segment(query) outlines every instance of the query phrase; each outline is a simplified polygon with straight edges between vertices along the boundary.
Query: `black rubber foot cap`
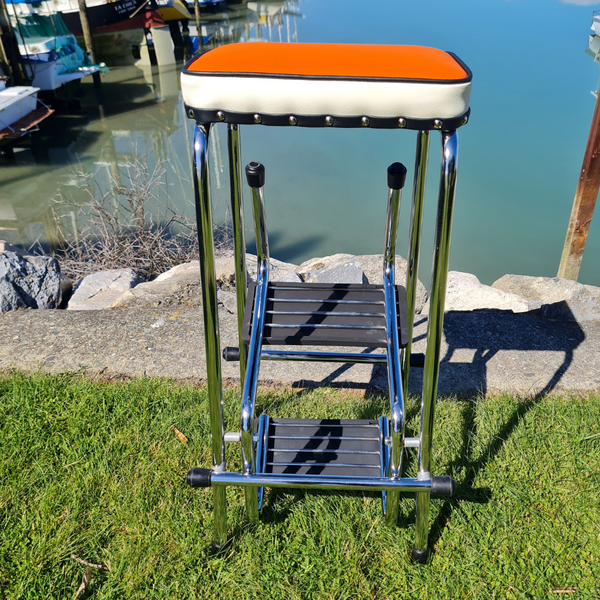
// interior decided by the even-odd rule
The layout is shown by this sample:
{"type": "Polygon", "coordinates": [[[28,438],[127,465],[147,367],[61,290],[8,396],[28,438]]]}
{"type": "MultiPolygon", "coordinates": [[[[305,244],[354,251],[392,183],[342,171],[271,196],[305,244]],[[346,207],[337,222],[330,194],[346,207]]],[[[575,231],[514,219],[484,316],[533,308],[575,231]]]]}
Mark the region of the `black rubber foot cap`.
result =
{"type": "Polygon", "coordinates": [[[248,184],[251,188],[262,188],[265,183],[265,169],[263,165],[258,162],[255,161],[248,163],[245,170],[248,184]]]}
{"type": "Polygon", "coordinates": [[[193,488],[200,487],[210,487],[211,481],[212,472],[210,469],[198,468],[193,468],[188,471],[186,480],[188,485],[193,488]]]}
{"type": "Polygon", "coordinates": [[[455,492],[456,486],[455,482],[452,477],[448,476],[438,476],[436,477],[432,477],[431,495],[438,496],[442,496],[451,497],[455,492]]]}
{"type": "Polygon", "coordinates": [[[429,548],[422,551],[418,550],[413,547],[411,557],[413,562],[417,564],[427,564],[429,553],[429,548]]]}
{"type": "Polygon", "coordinates": [[[388,167],[387,174],[388,187],[395,190],[403,189],[405,183],[407,172],[407,168],[401,163],[397,162],[392,164],[388,167]]]}
{"type": "Polygon", "coordinates": [[[226,346],[222,352],[222,356],[225,361],[232,362],[236,362],[240,360],[240,356],[239,347],[232,347],[226,346]]]}

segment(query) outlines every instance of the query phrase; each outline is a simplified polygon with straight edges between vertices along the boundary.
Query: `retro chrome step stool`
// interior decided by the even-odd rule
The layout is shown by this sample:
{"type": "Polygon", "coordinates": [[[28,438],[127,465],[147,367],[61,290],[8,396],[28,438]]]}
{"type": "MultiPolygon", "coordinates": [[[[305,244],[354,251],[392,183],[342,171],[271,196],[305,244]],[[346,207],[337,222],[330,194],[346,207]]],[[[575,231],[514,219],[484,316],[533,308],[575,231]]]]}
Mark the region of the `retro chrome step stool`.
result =
{"type": "Polygon", "coordinates": [[[451,495],[455,485],[450,477],[432,477],[430,462],[458,152],[457,127],[468,123],[471,72],[455,55],[425,47],[314,44],[247,43],[220,47],[196,57],[185,66],[182,75],[182,91],[189,117],[196,120],[193,141],[194,185],[199,238],[213,465],[212,469],[193,468],[187,475],[190,486],[214,487],[214,542],[218,547],[226,542],[227,528],[225,489],[228,485],[244,487],[249,520],[257,520],[264,487],[381,491],[386,522],[393,525],[397,521],[399,493],[416,492],[416,535],[412,558],[426,561],[430,494],[451,495]],[[415,130],[417,139],[406,288],[395,285],[394,268],[400,197],[406,174],[405,166],[395,162],[388,169],[388,206],[384,248],[383,285],[341,285],[269,283],[269,252],[263,199],[264,166],[253,162],[245,168],[251,190],[258,259],[257,283],[247,287],[241,184],[239,125],[298,127],[386,128],[415,130]],[[387,364],[391,412],[377,421],[275,419],[264,415],[253,419],[260,360],[278,360],[380,363],[387,364]],[[227,122],[240,348],[225,348],[224,359],[239,360],[243,384],[240,432],[224,432],[216,285],[206,145],[212,123],[227,122]],[[404,437],[404,392],[407,388],[429,138],[433,129],[441,132],[442,159],[422,397],[419,438],[404,437]],[[377,354],[288,351],[264,348],[280,344],[379,347],[385,351],[377,354]],[[226,472],[224,443],[241,440],[243,473],[226,472]],[[418,477],[402,477],[402,458],[406,447],[418,449],[418,477]]]}

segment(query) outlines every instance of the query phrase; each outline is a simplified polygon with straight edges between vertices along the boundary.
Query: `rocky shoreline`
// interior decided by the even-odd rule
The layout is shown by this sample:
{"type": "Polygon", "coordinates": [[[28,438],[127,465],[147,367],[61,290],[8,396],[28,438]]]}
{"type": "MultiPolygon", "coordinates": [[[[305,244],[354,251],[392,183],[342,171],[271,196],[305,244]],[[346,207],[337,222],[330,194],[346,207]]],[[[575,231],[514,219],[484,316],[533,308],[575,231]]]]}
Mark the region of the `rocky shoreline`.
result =
{"type": "MultiPolygon", "coordinates": [[[[65,308],[70,311],[123,309],[127,308],[196,307],[202,305],[198,261],[177,265],[149,282],[142,281],[132,269],[107,270],[87,276],[73,289],[71,281],[61,275],[58,261],[49,257],[29,255],[4,243],[0,248],[0,312],[25,308],[65,308]]],[[[590,321],[600,319],[600,288],[564,279],[513,275],[504,275],[490,286],[482,284],[473,274],[450,271],[448,277],[445,311],[495,310],[526,313],[554,320],[590,321]]],[[[271,281],[330,283],[382,283],[382,255],[364,255],[336,254],[331,256],[314,258],[297,265],[271,259],[271,281]]],[[[231,314],[236,312],[234,255],[229,251],[216,256],[216,272],[219,304],[231,314]]],[[[415,314],[428,314],[429,305],[426,288],[418,280],[415,308],[415,314]]],[[[255,280],[256,272],[256,255],[246,254],[247,281],[255,280]]],[[[398,256],[396,266],[396,281],[405,282],[407,261],[398,256]]]]}
{"type": "MultiPolygon", "coordinates": [[[[206,371],[198,261],[175,266],[151,282],[139,282],[131,270],[105,271],[79,283],[69,301],[67,310],[9,310],[0,313],[0,371],[16,368],[30,372],[42,371],[56,373],[77,372],[106,377],[164,377],[203,384],[206,371]]],[[[473,275],[454,272],[449,274],[438,393],[516,392],[528,395],[561,390],[580,393],[600,388],[600,289],[564,280],[507,275],[490,286],[482,285],[473,275]]],[[[285,362],[268,361],[261,365],[261,385],[302,387],[327,385],[360,390],[386,391],[388,373],[384,365],[285,362]]],[[[295,265],[272,260],[273,279],[292,281],[326,281],[381,282],[382,256],[335,255],[295,265]]],[[[220,342],[222,347],[238,344],[233,257],[225,253],[217,258],[220,342]]],[[[21,256],[22,280],[16,283],[23,289],[25,279],[32,290],[50,289],[53,302],[65,302],[69,292],[47,256],[42,271],[54,287],[34,282],[25,271],[39,259],[21,256]]],[[[413,353],[423,353],[426,347],[428,303],[425,288],[419,284],[413,339],[413,353]]],[[[223,381],[239,387],[239,364],[222,362],[223,381]]],[[[422,385],[422,369],[410,369],[408,393],[418,393],[422,385]]],[[[248,254],[248,277],[255,276],[256,258],[248,254]]],[[[397,280],[405,278],[405,262],[398,259],[397,280]]],[[[0,260],[17,260],[5,248],[0,260]]],[[[51,303],[37,298],[35,306],[46,307],[51,303]]]]}

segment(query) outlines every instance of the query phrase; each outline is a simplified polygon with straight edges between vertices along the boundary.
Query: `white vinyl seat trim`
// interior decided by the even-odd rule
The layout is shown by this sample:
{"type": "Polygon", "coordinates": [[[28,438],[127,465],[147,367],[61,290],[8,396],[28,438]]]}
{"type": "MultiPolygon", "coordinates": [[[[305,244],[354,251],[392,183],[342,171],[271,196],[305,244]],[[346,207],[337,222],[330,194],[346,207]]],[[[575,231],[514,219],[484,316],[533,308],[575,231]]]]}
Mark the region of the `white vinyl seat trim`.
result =
{"type": "Polygon", "coordinates": [[[315,116],[322,115],[342,116],[401,117],[415,119],[440,119],[459,118],[466,114],[469,108],[471,82],[443,83],[420,81],[394,81],[327,79],[313,79],[254,77],[218,76],[185,72],[181,76],[182,95],[186,105],[198,110],[220,110],[225,112],[315,116]]]}

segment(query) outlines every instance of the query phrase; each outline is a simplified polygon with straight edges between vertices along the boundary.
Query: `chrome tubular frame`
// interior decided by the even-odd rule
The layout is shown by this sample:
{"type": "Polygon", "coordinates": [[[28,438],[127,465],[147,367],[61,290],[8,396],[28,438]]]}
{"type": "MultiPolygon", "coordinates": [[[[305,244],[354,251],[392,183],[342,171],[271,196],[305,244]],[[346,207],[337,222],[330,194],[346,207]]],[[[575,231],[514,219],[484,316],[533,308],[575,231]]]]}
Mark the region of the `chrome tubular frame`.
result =
{"type": "Polygon", "coordinates": [[[415,303],[419,264],[419,258],[424,200],[429,149],[430,133],[427,129],[417,133],[415,167],[409,236],[407,263],[406,290],[406,300],[408,320],[408,343],[403,352],[403,389],[407,392],[408,386],[415,303]]]}
{"type": "MultiPolygon", "coordinates": [[[[266,465],[267,443],[269,423],[269,416],[264,414],[260,416],[257,439],[257,446],[256,457],[257,463],[256,468],[256,472],[261,474],[265,472],[266,465]]],[[[264,487],[257,487],[257,494],[258,510],[262,509],[262,505],[264,493],[264,487]]]]}
{"type": "Polygon", "coordinates": [[[244,382],[246,367],[247,349],[242,340],[242,333],[247,284],[246,279],[245,252],[244,226],[242,192],[242,175],[241,171],[239,126],[235,124],[228,124],[228,147],[230,182],[230,195],[234,248],[235,272],[235,279],[237,303],[238,334],[240,358],[239,362],[240,368],[240,381],[244,382]]]}
{"type": "MultiPolygon", "coordinates": [[[[380,434],[380,445],[381,477],[389,477],[389,447],[387,442],[389,437],[389,422],[387,417],[383,416],[378,419],[380,434]]],[[[387,513],[387,492],[382,490],[382,510],[384,517],[387,513]]]]}
{"type": "Polygon", "coordinates": [[[389,496],[389,492],[415,492],[424,493],[429,497],[432,485],[432,479],[408,478],[369,477],[308,475],[280,474],[257,474],[245,475],[233,472],[213,472],[211,476],[211,486],[215,487],[230,486],[242,486],[253,491],[256,496],[255,487],[313,489],[319,488],[336,490],[361,491],[387,491],[389,496]]]}
{"type": "MultiPolygon", "coordinates": [[[[241,421],[241,434],[243,471],[245,476],[249,476],[254,472],[256,467],[255,462],[253,436],[253,417],[260,362],[267,295],[269,267],[269,250],[264,205],[263,188],[252,188],[252,198],[258,262],[255,304],[248,355],[248,361],[242,396],[241,421]]],[[[258,521],[258,498],[255,490],[248,487],[245,491],[246,506],[250,522],[258,521]]]]}
{"type": "MultiPolygon", "coordinates": [[[[418,479],[429,479],[433,426],[439,374],[439,365],[443,328],[443,322],[453,210],[455,196],[458,159],[458,137],[456,131],[443,131],[441,135],[442,145],[442,159],[432,274],[429,315],[427,331],[427,346],[425,360],[421,408],[420,441],[418,456],[418,479]]],[[[427,550],[429,511],[429,493],[417,493],[416,527],[414,551],[423,552],[427,550]]]]}
{"type": "MultiPolygon", "coordinates": [[[[209,189],[208,142],[210,124],[195,124],[193,139],[193,183],[199,244],[199,252],[203,306],[207,376],[212,446],[213,472],[225,472],[225,462],[224,428],[219,331],[212,217],[209,189]]],[[[226,542],[227,530],[226,499],[225,488],[214,488],[214,543],[220,547],[226,542]]]]}
{"type": "MultiPolygon", "coordinates": [[[[389,469],[389,476],[394,479],[399,478],[401,474],[404,439],[404,402],[402,386],[402,376],[398,332],[398,320],[396,291],[394,278],[395,260],[395,250],[400,206],[401,190],[389,189],[385,237],[385,243],[383,273],[383,282],[385,301],[388,374],[388,382],[391,407],[391,414],[390,425],[392,442],[389,469]]],[[[393,491],[387,495],[385,516],[386,524],[391,525],[395,524],[397,520],[399,501],[399,494],[393,491]]]]}

